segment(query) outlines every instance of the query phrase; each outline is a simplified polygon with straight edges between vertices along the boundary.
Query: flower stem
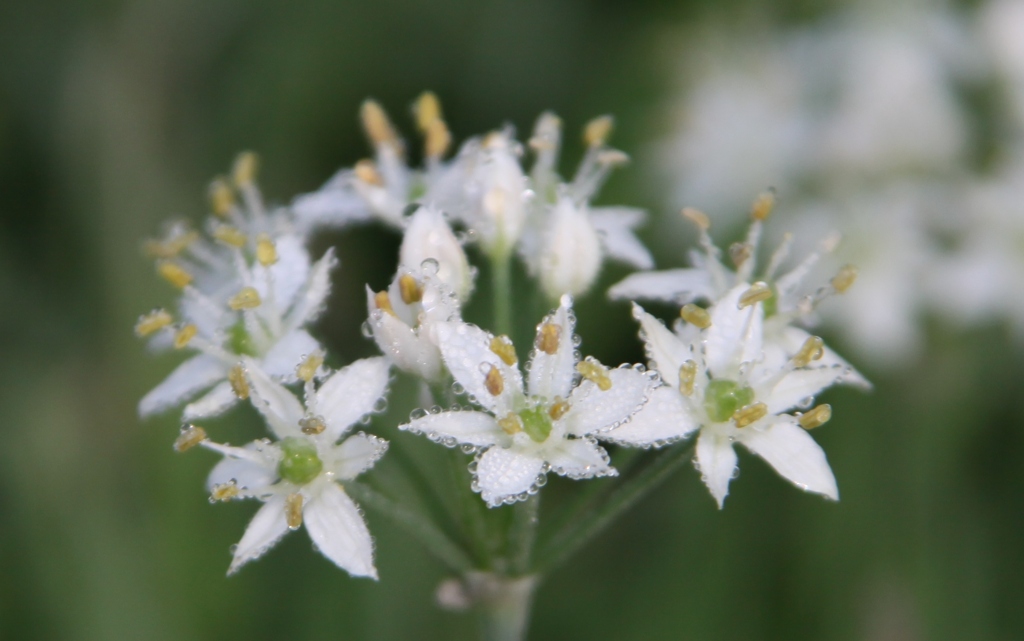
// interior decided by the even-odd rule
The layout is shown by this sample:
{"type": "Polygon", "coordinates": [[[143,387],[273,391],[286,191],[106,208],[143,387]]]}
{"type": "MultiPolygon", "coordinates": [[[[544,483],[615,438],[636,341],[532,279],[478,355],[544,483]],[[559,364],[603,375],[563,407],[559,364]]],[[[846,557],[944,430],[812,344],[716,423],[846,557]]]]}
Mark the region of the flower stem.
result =
{"type": "Polygon", "coordinates": [[[512,578],[490,574],[478,574],[467,576],[467,581],[475,597],[482,641],[521,641],[525,640],[532,604],[533,594],[537,584],[536,577],[530,576],[512,578]]]}
{"type": "Polygon", "coordinates": [[[537,531],[539,506],[540,498],[539,494],[534,494],[525,501],[515,504],[514,511],[508,533],[508,552],[509,568],[513,576],[526,574],[529,570],[531,558],[537,531]]]}
{"type": "Polygon", "coordinates": [[[502,251],[495,254],[492,258],[491,264],[492,268],[493,332],[498,335],[511,335],[512,328],[511,305],[511,253],[502,251]]]}
{"type": "Polygon", "coordinates": [[[579,519],[570,522],[552,536],[539,552],[536,567],[538,572],[546,573],[566,560],[644,496],[663,482],[682,464],[692,457],[693,443],[680,443],[665,450],[634,476],[626,479],[610,492],[604,501],[579,519]]]}

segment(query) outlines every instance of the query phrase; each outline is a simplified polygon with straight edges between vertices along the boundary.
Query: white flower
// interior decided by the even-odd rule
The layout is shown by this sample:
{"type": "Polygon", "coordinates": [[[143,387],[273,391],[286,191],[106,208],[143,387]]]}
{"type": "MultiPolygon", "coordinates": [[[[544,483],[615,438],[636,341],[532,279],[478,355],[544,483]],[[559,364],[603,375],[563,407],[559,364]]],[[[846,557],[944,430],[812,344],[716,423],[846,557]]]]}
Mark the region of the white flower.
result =
{"type": "Polygon", "coordinates": [[[264,502],[235,548],[229,574],[234,573],[244,564],[262,555],[289,531],[304,524],[318,551],[354,576],[378,577],[373,562],[373,542],[358,507],[339,484],[351,480],[374,465],[387,449],[387,441],[360,432],[338,442],[363,416],[373,412],[385,395],[388,382],[388,365],[385,359],[378,357],[357,361],[331,375],[315,390],[313,376],[317,363],[307,372],[305,406],[288,390],[271,379],[254,360],[246,359],[246,373],[252,392],[253,403],[264,416],[278,441],[260,440],[241,448],[204,441],[200,444],[226,457],[212,470],[208,482],[212,501],[252,497],[264,502]]]}
{"type": "Polygon", "coordinates": [[[436,265],[436,277],[457,295],[460,302],[466,302],[473,287],[474,272],[470,266],[464,250],[440,211],[433,207],[425,206],[419,208],[408,220],[399,253],[399,264],[411,267],[422,267],[426,261],[433,261],[436,265]]]}
{"type": "Polygon", "coordinates": [[[439,381],[443,372],[437,332],[439,324],[460,319],[459,301],[433,270],[436,266],[428,262],[425,267],[411,268],[401,267],[388,290],[375,293],[367,286],[368,325],[379,348],[400,369],[430,381],[439,381]]]}
{"type": "Polygon", "coordinates": [[[596,230],[589,220],[585,210],[574,205],[570,198],[564,197],[559,199],[550,215],[550,221],[544,233],[543,248],[539,257],[539,268],[540,284],[549,299],[556,299],[563,294],[578,295],[586,292],[596,278],[601,266],[601,252],[600,241],[596,230]]]}
{"type": "Polygon", "coordinates": [[[656,390],[649,403],[628,423],[609,432],[607,436],[624,443],[671,442],[700,431],[696,449],[696,460],[704,481],[721,508],[738,461],[732,445],[737,442],[767,461],[776,471],[802,489],[838,499],[838,492],[833,474],[821,449],[805,431],[826,421],[831,414],[829,406],[820,406],[803,414],[786,414],[793,409],[808,407],[817,393],[846,376],[842,364],[823,362],[824,350],[820,339],[810,337],[793,358],[785,358],[779,350],[766,349],[762,339],[764,309],[762,301],[746,305],[749,289],[742,285],[731,290],[710,309],[710,324],[703,330],[691,324],[680,326],[675,334],[638,306],[633,307],[650,360],[667,385],[656,390]]]}
{"type": "Polygon", "coordinates": [[[473,465],[474,488],[491,507],[524,499],[542,485],[548,471],[576,479],[617,474],[595,439],[629,419],[646,401],[653,385],[651,375],[626,366],[608,370],[592,359],[578,361],[570,297],[565,296],[559,308],[540,323],[528,372],[528,391],[524,386],[513,345],[506,337],[495,337],[469,323],[444,323],[437,327],[443,359],[457,382],[484,411],[452,411],[424,415],[399,428],[419,433],[449,446],[460,444],[479,450],[473,465]],[[584,377],[577,382],[577,371],[584,377]]]}

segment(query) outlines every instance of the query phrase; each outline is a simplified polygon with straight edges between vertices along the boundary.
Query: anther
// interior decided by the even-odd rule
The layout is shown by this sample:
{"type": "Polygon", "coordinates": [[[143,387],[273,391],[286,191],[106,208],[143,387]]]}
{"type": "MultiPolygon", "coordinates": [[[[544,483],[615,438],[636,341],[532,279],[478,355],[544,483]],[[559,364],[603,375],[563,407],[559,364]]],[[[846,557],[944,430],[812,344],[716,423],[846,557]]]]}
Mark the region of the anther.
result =
{"type": "Polygon", "coordinates": [[[250,394],[250,388],[242,365],[235,365],[228,371],[227,378],[231,387],[237,398],[241,400],[246,400],[250,394]]]}
{"type": "Polygon", "coordinates": [[[513,344],[511,340],[508,336],[503,335],[496,336],[491,339],[489,347],[492,352],[499,356],[504,363],[509,366],[514,366],[517,362],[517,355],[513,344]]]}
{"type": "Polygon", "coordinates": [[[560,397],[556,397],[554,402],[549,410],[549,415],[552,420],[559,420],[568,412],[571,406],[568,402],[560,397]]]}
{"type": "Polygon", "coordinates": [[[586,360],[579,362],[576,366],[577,372],[586,379],[596,384],[601,391],[608,391],[612,386],[612,381],[608,374],[608,370],[595,359],[589,356],[586,360]]]}
{"type": "Polygon", "coordinates": [[[485,377],[485,386],[488,392],[493,396],[499,396],[502,392],[504,388],[504,381],[497,367],[491,365],[485,377]]]}
{"type": "Polygon", "coordinates": [[[597,162],[602,165],[607,166],[618,166],[626,164],[630,161],[629,155],[619,150],[609,149],[599,153],[597,157],[597,162]]]}
{"type": "Polygon", "coordinates": [[[513,435],[523,431],[523,426],[522,421],[518,415],[514,414],[510,414],[505,417],[498,420],[498,425],[507,435],[513,435]]]}
{"type": "Polygon", "coordinates": [[[225,244],[238,248],[243,247],[246,243],[247,238],[241,231],[234,227],[227,225],[219,225],[213,230],[212,234],[215,239],[225,244]]]}
{"type": "Polygon", "coordinates": [[[177,235],[164,241],[149,240],[145,243],[144,248],[147,254],[154,258],[162,258],[166,259],[175,257],[200,237],[196,231],[188,231],[177,235]]]}
{"type": "Polygon", "coordinates": [[[311,381],[324,361],[323,353],[315,352],[306,357],[296,368],[296,373],[299,378],[306,382],[311,381]]]}
{"type": "Polygon", "coordinates": [[[402,274],[398,280],[399,288],[402,301],[407,305],[421,301],[423,296],[423,291],[421,285],[414,277],[409,274],[402,274]]]}
{"type": "Polygon", "coordinates": [[[443,120],[437,119],[430,123],[427,128],[425,134],[425,152],[427,157],[434,158],[440,158],[446,153],[451,143],[451,135],[447,126],[443,120]]]}
{"type": "Polygon", "coordinates": [[[776,201],[776,193],[774,189],[770,189],[758,195],[753,204],[751,210],[751,218],[756,221],[763,221],[767,219],[773,211],[776,201]]]}
{"type": "Polygon", "coordinates": [[[188,425],[182,429],[179,435],[174,442],[173,448],[178,452],[185,452],[208,438],[206,432],[202,427],[195,425],[188,425]]]}
{"type": "Polygon", "coordinates": [[[396,315],[391,304],[389,295],[387,291],[382,291],[374,294],[374,303],[377,309],[384,311],[392,316],[396,316],[396,315]]]}
{"type": "Polygon", "coordinates": [[[541,327],[537,334],[536,343],[537,349],[549,355],[553,355],[557,352],[561,338],[562,330],[562,326],[552,323],[544,323],[541,327]]]}
{"type": "Polygon", "coordinates": [[[748,307],[757,303],[762,302],[772,297],[773,293],[767,283],[761,282],[756,282],[740,296],[738,306],[741,309],[748,307]]]}
{"type": "Polygon", "coordinates": [[[374,145],[389,144],[397,144],[398,137],[383,108],[375,100],[365,100],[361,108],[361,120],[367,135],[374,145]]]}
{"type": "Polygon", "coordinates": [[[262,233],[257,237],[256,253],[256,257],[259,263],[264,267],[268,267],[274,264],[278,261],[278,254],[275,245],[267,233],[262,233]]]}
{"type": "Polygon", "coordinates": [[[818,427],[826,423],[830,420],[832,412],[830,404],[821,404],[806,412],[799,416],[798,421],[801,427],[808,430],[818,427]]]}
{"type": "Polygon", "coordinates": [[[737,243],[732,244],[729,248],[729,255],[733,263],[737,267],[739,267],[749,259],[750,259],[753,253],[753,249],[749,243],[737,243]]]}
{"type": "Polygon", "coordinates": [[[824,344],[822,338],[815,336],[811,336],[805,341],[801,347],[793,357],[792,360],[795,367],[805,367],[813,361],[822,358],[824,354],[824,344]]]}
{"type": "Polygon", "coordinates": [[[208,194],[211,208],[214,214],[220,217],[227,217],[231,211],[235,204],[235,196],[233,190],[224,178],[217,178],[210,183],[208,194]]]}
{"type": "Polygon", "coordinates": [[[303,495],[300,493],[295,493],[288,496],[285,503],[285,514],[288,527],[293,530],[299,528],[302,524],[303,495]]]}
{"type": "Polygon", "coordinates": [[[693,303],[687,303],[680,309],[680,317],[685,321],[701,329],[705,329],[711,326],[711,316],[706,310],[693,303]]]}
{"type": "Polygon", "coordinates": [[[137,322],[134,330],[137,336],[141,337],[145,337],[171,324],[174,320],[169,313],[162,309],[155,309],[149,313],[141,316],[137,322]]]}
{"type": "Polygon", "coordinates": [[[173,343],[175,349],[181,349],[187,346],[197,332],[197,326],[191,323],[183,326],[176,332],[173,343]]]}
{"type": "Polygon", "coordinates": [[[836,276],[832,279],[831,283],[836,292],[840,293],[844,293],[853,285],[857,278],[858,274],[857,268],[853,265],[844,265],[839,271],[836,276]]]}
{"type": "Polygon", "coordinates": [[[585,127],[583,139],[588,147],[599,147],[605,144],[612,130],[614,122],[610,115],[603,115],[588,122],[585,127]]]}
{"type": "Polygon", "coordinates": [[[710,227],[710,219],[705,213],[697,209],[690,207],[682,209],[681,215],[703,231],[707,231],[710,227]]]}
{"type": "Polygon", "coordinates": [[[440,103],[436,95],[433,92],[427,91],[419,96],[414,105],[413,110],[417,121],[417,125],[421,132],[426,133],[431,124],[441,118],[441,108],[440,103]]]}
{"type": "Polygon", "coordinates": [[[214,485],[211,492],[210,499],[210,503],[221,502],[227,502],[239,495],[239,489],[235,480],[233,479],[225,483],[214,485]]]}
{"type": "Polygon", "coordinates": [[[173,286],[183,290],[188,285],[193,281],[193,276],[186,270],[175,262],[169,261],[160,261],[157,266],[158,274],[173,286]]]}
{"type": "Polygon", "coordinates": [[[326,428],[326,424],[324,418],[320,416],[308,416],[299,420],[298,424],[303,434],[310,435],[315,435],[323,433],[326,428]]]}
{"type": "Polygon", "coordinates": [[[241,289],[236,295],[229,299],[228,305],[231,309],[236,311],[253,309],[259,307],[262,301],[260,296],[255,288],[247,286],[241,289]]]}
{"type": "Polygon", "coordinates": [[[235,160],[232,171],[232,179],[236,187],[243,187],[252,184],[255,180],[258,168],[258,156],[253,152],[247,151],[239,154],[235,160]]]}
{"type": "Polygon", "coordinates": [[[765,417],[768,413],[768,409],[766,404],[762,402],[757,402],[742,407],[735,412],[732,417],[734,423],[737,428],[743,428],[765,417]]]}
{"type": "Polygon", "coordinates": [[[371,185],[381,186],[385,183],[376,168],[375,163],[371,160],[367,159],[362,159],[355,164],[354,172],[358,180],[371,185]]]}
{"type": "Polygon", "coordinates": [[[685,396],[690,396],[693,394],[697,370],[697,365],[695,361],[691,360],[687,360],[679,369],[679,392],[685,396]]]}

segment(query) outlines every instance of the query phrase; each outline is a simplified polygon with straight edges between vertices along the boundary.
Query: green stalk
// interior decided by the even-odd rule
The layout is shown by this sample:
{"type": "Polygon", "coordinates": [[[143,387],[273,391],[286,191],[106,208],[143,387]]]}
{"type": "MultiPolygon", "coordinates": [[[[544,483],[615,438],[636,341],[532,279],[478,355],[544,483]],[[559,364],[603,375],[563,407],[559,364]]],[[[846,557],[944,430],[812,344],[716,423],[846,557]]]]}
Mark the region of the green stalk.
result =
{"type": "Polygon", "coordinates": [[[486,641],[525,641],[534,592],[538,582],[534,576],[511,578],[490,574],[477,573],[466,577],[466,584],[477,603],[476,609],[480,624],[481,640],[486,641]]]}
{"type": "Polygon", "coordinates": [[[506,251],[497,251],[492,257],[491,264],[492,270],[493,330],[496,335],[506,335],[511,336],[512,328],[511,303],[512,294],[511,287],[511,253],[506,251]]]}
{"type": "Polygon", "coordinates": [[[517,503],[514,507],[514,511],[508,534],[508,555],[510,573],[514,576],[524,575],[529,572],[532,553],[537,532],[540,497],[539,493],[531,496],[525,501],[517,503]]]}

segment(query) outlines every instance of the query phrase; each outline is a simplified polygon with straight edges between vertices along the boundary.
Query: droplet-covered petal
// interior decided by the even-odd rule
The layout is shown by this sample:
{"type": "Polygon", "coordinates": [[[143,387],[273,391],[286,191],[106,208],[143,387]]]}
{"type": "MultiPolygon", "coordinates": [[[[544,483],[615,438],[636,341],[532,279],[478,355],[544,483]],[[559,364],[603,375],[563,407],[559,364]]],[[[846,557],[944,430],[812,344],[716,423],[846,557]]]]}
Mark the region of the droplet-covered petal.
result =
{"type": "Polygon", "coordinates": [[[628,366],[624,366],[608,371],[607,375],[612,385],[605,391],[592,381],[584,379],[568,399],[570,408],[563,418],[567,433],[579,436],[598,433],[615,427],[627,420],[642,408],[654,388],[655,383],[650,375],[628,366]]]}
{"type": "Polygon", "coordinates": [[[294,380],[296,367],[304,357],[315,352],[320,349],[320,344],[304,330],[300,329],[286,333],[271,347],[260,361],[263,369],[269,376],[289,380],[294,380]]]}
{"type": "Polygon", "coordinates": [[[350,427],[367,414],[371,413],[379,400],[384,397],[390,376],[389,371],[390,367],[385,357],[372,357],[357,361],[339,370],[323,383],[316,393],[318,413],[323,416],[327,424],[327,434],[333,439],[337,439],[350,427]]]}
{"type": "Polygon", "coordinates": [[[730,291],[710,309],[711,325],[705,332],[705,346],[708,369],[715,378],[731,378],[736,376],[741,363],[754,361],[762,356],[763,317],[764,313],[762,304],[750,305],[740,309],[739,304],[740,298],[750,288],[745,283],[730,291]]]}
{"type": "Polygon", "coordinates": [[[200,391],[209,387],[225,377],[228,367],[219,360],[208,355],[198,355],[182,363],[162,382],[143,397],[138,406],[139,416],[146,417],[170,408],[190,398],[200,391]]]}
{"type": "Polygon", "coordinates": [[[238,398],[229,382],[225,381],[216,386],[200,398],[184,407],[182,418],[183,422],[190,422],[202,418],[216,416],[222,413],[235,404],[238,398]]]}
{"type": "Polygon", "coordinates": [[[401,429],[423,434],[436,441],[465,444],[480,447],[490,446],[498,442],[502,434],[495,418],[488,413],[471,411],[459,411],[425,415],[399,427],[401,429]]]}
{"type": "Polygon", "coordinates": [[[559,475],[574,479],[582,479],[603,476],[612,476],[617,475],[617,471],[609,465],[609,458],[605,450],[592,439],[588,438],[561,441],[558,446],[546,452],[547,461],[552,471],[559,475]]]}
{"type": "Polygon", "coordinates": [[[639,322],[641,326],[641,334],[648,357],[664,381],[674,388],[679,386],[679,369],[688,360],[693,359],[693,354],[689,346],[669,330],[657,319],[643,310],[639,305],[634,304],[633,315],[639,322]]]}
{"type": "Polygon", "coordinates": [[[575,320],[572,313],[572,298],[563,295],[559,308],[547,316],[538,326],[538,332],[531,358],[529,374],[529,391],[531,395],[551,399],[558,397],[567,397],[572,389],[576,362],[573,334],[575,327],[575,320]]]}
{"type": "Polygon", "coordinates": [[[318,494],[306,503],[303,512],[303,520],[311,538],[319,551],[330,560],[353,576],[377,579],[377,572],[373,562],[373,542],[365,522],[357,506],[336,483],[331,482],[324,485],[318,494]]]}
{"type": "Polygon", "coordinates": [[[605,431],[595,435],[600,439],[623,445],[644,447],[659,446],[686,438],[700,427],[698,419],[678,391],[671,387],[660,387],[652,392],[645,406],[627,422],[611,430],[605,431]]]}
{"type": "Polygon", "coordinates": [[[632,274],[609,289],[608,295],[614,299],[666,301],[680,304],[702,298],[714,299],[715,293],[709,272],[702,269],[673,269],[632,274]]]}
{"type": "Polygon", "coordinates": [[[537,457],[527,455],[511,449],[494,446],[478,457],[476,462],[475,483],[484,501],[493,507],[523,499],[545,471],[545,462],[537,457]]]}
{"type": "Polygon", "coordinates": [[[245,359],[246,375],[251,388],[251,399],[254,405],[264,416],[272,430],[280,438],[301,435],[298,422],[304,417],[304,408],[297,398],[287,389],[280,384],[274,381],[251,359],[245,359]]]}
{"type": "Polygon", "coordinates": [[[281,496],[275,496],[265,503],[257,512],[249,524],[241,540],[236,546],[233,559],[228,571],[229,575],[235,573],[246,563],[259,557],[275,544],[289,530],[285,516],[285,498],[281,496]]]}
{"type": "Polygon", "coordinates": [[[512,410],[512,400],[522,394],[523,388],[522,376],[517,366],[508,366],[498,354],[490,349],[492,336],[474,325],[458,322],[437,324],[437,334],[443,359],[454,378],[480,405],[500,415],[512,410]],[[496,369],[502,381],[501,391],[497,396],[491,393],[486,382],[492,367],[496,369]]]}
{"type": "Polygon", "coordinates": [[[836,482],[823,450],[805,430],[788,417],[763,430],[752,429],[742,432],[739,442],[766,461],[781,475],[805,491],[817,493],[838,501],[838,490],[836,482]]]}
{"type": "Polygon", "coordinates": [[[737,463],[737,457],[728,437],[711,430],[703,430],[699,436],[696,449],[696,458],[702,478],[721,509],[728,492],[729,484],[734,474],[737,463]]]}
{"type": "Polygon", "coordinates": [[[347,438],[329,453],[329,460],[325,460],[325,464],[334,472],[340,480],[350,480],[372,467],[384,454],[387,450],[388,442],[375,436],[363,433],[357,433],[347,438]]]}

